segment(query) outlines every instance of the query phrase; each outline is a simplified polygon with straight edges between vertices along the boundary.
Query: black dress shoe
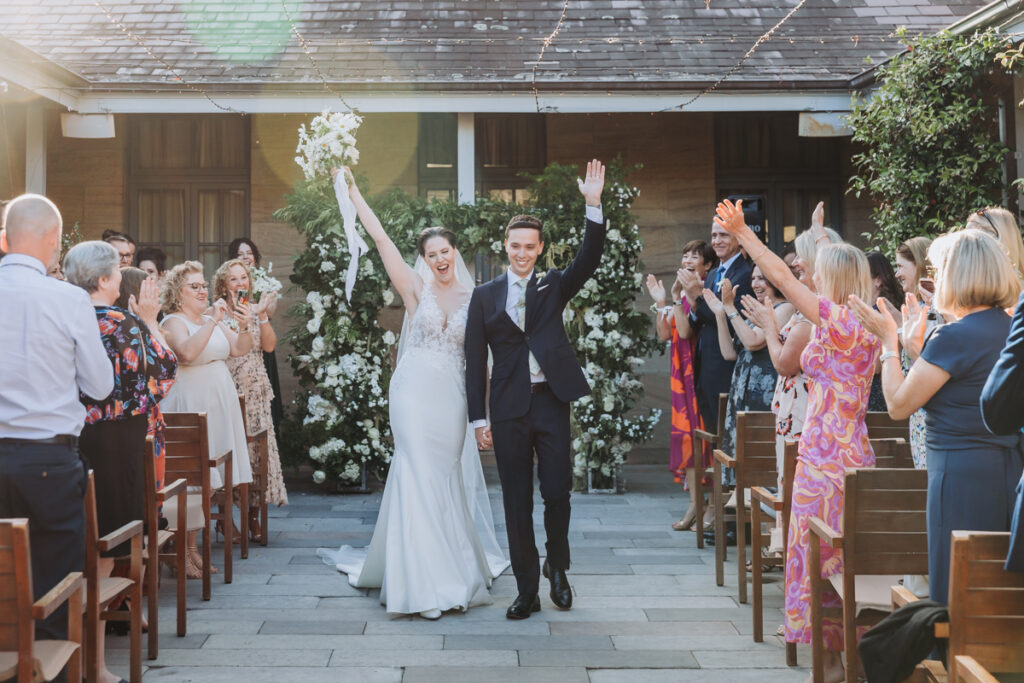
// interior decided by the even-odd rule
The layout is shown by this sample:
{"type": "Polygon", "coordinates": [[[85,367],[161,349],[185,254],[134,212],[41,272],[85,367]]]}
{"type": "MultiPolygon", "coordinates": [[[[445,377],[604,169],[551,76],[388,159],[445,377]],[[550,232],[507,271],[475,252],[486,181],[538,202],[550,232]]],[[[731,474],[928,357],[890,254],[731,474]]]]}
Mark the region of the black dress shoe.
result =
{"type": "MultiPolygon", "coordinates": [[[[735,530],[726,530],[726,543],[727,547],[736,546],[737,542],[737,538],[735,530]]],[[[715,546],[715,535],[713,529],[704,532],[704,540],[706,545],[715,546]]]]}
{"type": "Polygon", "coordinates": [[[544,577],[549,579],[551,586],[550,597],[555,606],[564,610],[570,609],[572,605],[572,591],[566,576],[565,570],[559,569],[552,569],[546,559],[542,569],[544,577]]]}
{"type": "Polygon", "coordinates": [[[507,609],[506,616],[509,619],[519,620],[528,618],[532,613],[540,611],[541,607],[538,594],[529,595],[519,594],[507,609]]]}

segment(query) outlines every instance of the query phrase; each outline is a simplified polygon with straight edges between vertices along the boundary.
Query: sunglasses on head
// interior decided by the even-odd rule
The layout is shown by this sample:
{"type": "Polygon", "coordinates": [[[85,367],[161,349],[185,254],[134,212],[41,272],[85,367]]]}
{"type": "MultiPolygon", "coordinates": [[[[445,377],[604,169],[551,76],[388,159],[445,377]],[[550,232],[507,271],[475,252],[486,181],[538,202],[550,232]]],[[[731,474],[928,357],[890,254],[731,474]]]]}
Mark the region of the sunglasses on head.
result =
{"type": "Polygon", "coordinates": [[[976,211],[976,215],[983,217],[987,221],[993,232],[998,237],[998,230],[990,217],[985,209],[980,209],[976,211]]]}

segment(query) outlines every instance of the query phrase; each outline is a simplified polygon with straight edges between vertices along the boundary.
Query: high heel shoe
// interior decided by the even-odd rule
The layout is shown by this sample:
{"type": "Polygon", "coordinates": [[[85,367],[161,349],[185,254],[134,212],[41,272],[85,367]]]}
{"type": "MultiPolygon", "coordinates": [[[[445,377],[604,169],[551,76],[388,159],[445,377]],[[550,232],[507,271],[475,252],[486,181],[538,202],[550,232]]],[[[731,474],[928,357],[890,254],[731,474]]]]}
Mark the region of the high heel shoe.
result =
{"type": "Polygon", "coordinates": [[[255,508],[250,508],[249,523],[249,528],[250,542],[255,543],[262,543],[262,529],[260,523],[259,509],[255,508]]]}
{"type": "MultiPolygon", "coordinates": [[[[232,544],[237,545],[241,543],[241,532],[234,525],[234,520],[231,521],[233,529],[232,534],[233,537],[232,544]]],[[[218,520],[215,526],[215,531],[218,542],[224,535],[224,527],[222,521],[218,520]]]]}
{"type": "Polygon", "coordinates": [[[696,521],[696,515],[695,510],[691,509],[684,514],[684,517],[672,525],[672,528],[677,531],[692,530],[696,521]]]}

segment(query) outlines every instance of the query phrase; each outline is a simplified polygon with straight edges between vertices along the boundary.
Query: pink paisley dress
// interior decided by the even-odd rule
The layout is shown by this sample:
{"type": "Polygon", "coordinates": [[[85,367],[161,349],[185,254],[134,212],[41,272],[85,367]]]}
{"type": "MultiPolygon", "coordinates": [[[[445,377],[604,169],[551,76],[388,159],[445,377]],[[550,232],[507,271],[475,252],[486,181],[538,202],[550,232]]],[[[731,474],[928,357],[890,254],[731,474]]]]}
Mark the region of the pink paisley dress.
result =
{"type": "MultiPolygon", "coordinates": [[[[801,356],[801,365],[810,382],[806,417],[799,445],[799,456],[794,476],[792,508],[787,547],[785,586],[785,641],[807,643],[811,642],[809,552],[809,519],[817,515],[834,529],[841,528],[844,476],[847,469],[874,466],[875,458],[869,443],[864,419],[876,363],[880,353],[880,344],[876,337],[861,327],[848,308],[819,297],[820,324],[801,356]]],[[[842,626],[840,620],[825,618],[823,622],[824,647],[834,651],[843,650],[842,626]]],[[[822,544],[821,553],[823,578],[842,571],[841,553],[822,544]]],[[[838,599],[833,595],[824,599],[824,607],[839,607],[838,599]]]]}

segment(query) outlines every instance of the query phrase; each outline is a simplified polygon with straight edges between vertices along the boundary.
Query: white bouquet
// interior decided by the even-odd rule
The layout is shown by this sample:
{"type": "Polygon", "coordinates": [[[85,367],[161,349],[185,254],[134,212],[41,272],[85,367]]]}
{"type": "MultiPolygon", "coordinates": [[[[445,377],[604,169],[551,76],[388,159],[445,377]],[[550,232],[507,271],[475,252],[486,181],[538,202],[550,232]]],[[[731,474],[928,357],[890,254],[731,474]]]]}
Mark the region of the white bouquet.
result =
{"type": "Polygon", "coordinates": [[[250,269],[250,284],[253,291],[259,292],[263,295],[271,293],[279,293],[283,287],[281,281],[271,276],[272,266],[273,265],[271,261],[266,268],[255,266],[250,269]]]}
{"type": "Polygon", "coordinates": [[[358,163],[359,153],[356,147],[355,133],[363,119],[353,112],[341,113],[326,110],[312,120],[308,130],[304,124],[300,126],[296,162],[302,169],[307,180],[319,175],[327,175],[332,167],[351,166],[358,163]]]}

